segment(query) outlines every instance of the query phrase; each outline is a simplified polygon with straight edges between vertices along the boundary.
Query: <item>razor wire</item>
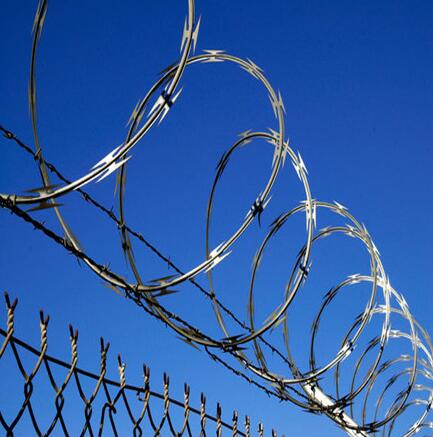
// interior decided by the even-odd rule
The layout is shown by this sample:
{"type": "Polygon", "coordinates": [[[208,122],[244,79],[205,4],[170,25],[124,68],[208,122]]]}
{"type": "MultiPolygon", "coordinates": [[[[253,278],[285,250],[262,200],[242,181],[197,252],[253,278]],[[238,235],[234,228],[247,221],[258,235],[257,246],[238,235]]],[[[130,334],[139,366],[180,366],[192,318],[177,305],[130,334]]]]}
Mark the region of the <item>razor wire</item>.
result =
{"type": "Polygon", "coordinates": [[[405,300],[391,285],[380,258],[380,254],[366,228],[342,204],[318,201],[311,196],[307,169],[299,152],[295,152],[285,140],[284,104],[280,93],[275,91],[260,68],[249,59],[244,60],[220,50],[208,50],[199,55],[194,55],[200,23],[195,17],[193,0],[188,0],[188,12],[182,37],[179,62],[165,69],[160,78],[137,105],[131,116],[128,133],[124,143],[110,152],[82,177],[72,181],[62,176],[52,164],[47,164],[42,154],[36,120],[36,54],[49,2],[41,0],[35,19],[30,74],[29,94],[33,131],[36,148],[34,152],[3,127],[4,135],[35,155],[44,186],[33,190],[32,195],[0,194],[0,204],[70,251],[89,266],[103,280],[174,330],[189,344],[204,348],[212,358],[266,390],[263,386],[230,365],[219,353],[227,353],[259,380],[269,383],[274,394],[311,412],[325,414],[352,437],[373,434],[390,435],[402,422],[406,429],[401,435],[410,436],[422,430],[433,429],[433,423],[429,417],[433,402],[433,352],[429,336],[413,317],[405,300]],[[277,122],[277,130],[244,132],[221,158],[209,197],[206,221],[206,259],[186,271],[178,268],[154,246],[127,225],[124,205],[127,162],[132,157],[129,153],[154,125],[162,122],[181,93],[180,82],[184,72],[194,64],[232,62],[253,77],[267,91],[277,122]],[[335,235],[351,237],[363,244],[370,259],[370,273],[351,275],[331,289],[325,296],[318,312],[312,321],[308,370],[299,368],[292,352],[288,322],[291,305],[306,283],[312,267],[312,251],[317,242],[335,235]],[[258,221],[271,199],[271,192],[278,174],[288,157],[305,192],[305,201],[278,217],[263,240],[254,259],[248,298],[249,320],[246,324],[220,300],[213,285],[212,270],[227,257],[252,222],[258,221]],[[214,194],[233,153],[256,139],[264,139],[273,145],[272,168],[267,182],[237,229],[213,249],[209,246],[214,194]],[[84,250],[61,214],[55,200],[78,189],[84,199],[105,212],[115,221],[120,231],[122,247],[136,282],[131,284],[121,275],[90,257],[84,250]],[[254,308],[256,275],[267,247],[290,218],[301,214],[305,216],[306,226],[305,242],[291,270],[283,301],[261,325],[257,325],[254,308]],[[323,365],[316,364],[316,352],[320,323],[337,297],[356,284],[366,284],[372,288],[363,312],[355,318],[348,330],[342,333],[342,340],[336,355],[323,365]],[[212,302],[216,320],[225,337],[217,339],[166,309],[158,298],[171,294],[171,287],[187,282],[194,283],[212,302]],[[177,275],[164,278],[142,280],[139,266],[135,263],[131,234],[176,269],[177,275]],[[88,196],[83,187],[93,181],[100,180],[117,171],[119,217],[88,196]],[[53,208],[65,234],[63,238],[27,213],[34,210],[53,208]],[[316,230],[316,216],[322,210],[342,217],[346,223],[316,230]],[[276,354],[287,366],[287,374],[279,375],[267,363],[264,346],[276,354]],[[286,351],[282,353],[263,337],[269,334],[281,326],[286,351]],[[231,334],[223,317],[231,317],[243,330],[242,334],[231,334]],[[417,418],[407,425],[402,418],[417,407],[420,411],[417,418]],[[55,173],[66,184],[59,187],[51,184],[48,171],[55,173]],[[202,274],[207,274],[210,292],[206,290],[194,279],[202,274]],[[396,343],[407,343],[409,352],[394,351],[396,343]],[[342,369],[351,359],[353,368],[350,377],[342,369]],[[381,328],[370,338],[368,332],[376,322],[381,328]],[[36,205],[26,212],[21,206],[36,205]],[[404,323],[405,329],[392,328],[404,323]],[[328,381],[333,381],[334,387],[330,389],[328,381]],[[349,390],[342,388],[348,382],[349,390]],[[361,377],[363,367],[368,368],[361,377]],[[156,98],[151,109],[147,109],[156,98]]]}
{"type": "MultiPolygon", "coordinates": [[[[36,436],[48,436],[60,430],[66,435],[101,435],[109,430],[115,436],[124,434],[127,422],[131,433],[135,436],[147,435],[202,436],[213,434],[220,436],[227,435],[247,437],[255,435],[249,415],[241,421],[237,411],[233,411],[231,422],[223,420],[221,404],[217,403],[215,415],[209,413],[207,409],[206,396],[202,393],[200,397],[200,407],[194,408],[191,404],[190,387],[185,383],[183,390],[183,402],[170,396],[170,377],[164,373],[162,393],[151,390],[149,367],[143,365],[143,386],[128,384],[126,376],[126,365],[119,354],[117,359],[118,381],[108,378],[107,360],[110,344],[100,338],[100,353],[99,374],[78,367],[78,331],[69,326],[69,339],[72,359],[68,362],[48,354],[48,327],[50,318],[41,311],[39,321],[41,343],[38,349],[15,336],[15,312],[18,300],[11,301],[7,292],[5,298],[7,316],[6,329],[0,328],[0,334],[3,338],[0,349],[0,361],[9,354],[14,364],[12,371],[2,372],[2,376],[11,378],[13,373],[17,373],[22,380],[23,396],[17,403],[17,410],[11,413],[12,407],[0,408],[0,424],[8,437],[23,431],[21,427],[28,417],[36,436]],[[52,392],[53,416],[51,420],[39,417],[38,403],[34,395],[37,389],[44,391],[44,416],[47,413],[50,397],[45,393],[52,392]],[[34,365],[26,368],[24,355],[33,356],[34,365]],[[58,370],[63,371],[65,376],[62,380],[55,378],[58,370]],[[86,385],[91,385],[93,389],[86,393],[86,385]],[[75,400],[73,398],[71,391],[75,391],[75,400]],[[46,422],[45,428],[41,422],[46,422]]],[[[265,432],[263,424],[258,422],[256,435],[263,437],[265,432]]],[[[276,431],[272,429],[271,436],[277,437],[276,431]]],[[[18,386],[14,393],[19,393],[18,386]]]]}

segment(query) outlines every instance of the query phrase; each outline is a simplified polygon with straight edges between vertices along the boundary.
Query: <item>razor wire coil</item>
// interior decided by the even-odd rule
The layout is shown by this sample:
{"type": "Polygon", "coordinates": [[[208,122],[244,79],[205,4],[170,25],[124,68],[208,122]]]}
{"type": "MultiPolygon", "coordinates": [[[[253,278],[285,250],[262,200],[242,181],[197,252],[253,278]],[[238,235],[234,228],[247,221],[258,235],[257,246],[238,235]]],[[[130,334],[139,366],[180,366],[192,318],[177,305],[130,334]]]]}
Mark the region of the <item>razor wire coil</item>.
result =
{"type": "Polygon", "coordinates": [[[43,188],[33,190],[33,195],[0,194],[0,204],[70,251],[89,266],[103,280],[171,328],[189,344],[204,348],[212,358],[268,392],[264,386],[228,364],[217,352],[227,353],[259,380],[271,384],[272,393],[281,399],[287,400],[311,412],[325,414],[352,436],[375,434],[390,435],[403,414],[413,407],[421,407],[421,413],[402,435],[406,437],[433,426],[429,416],[433,402],[433,350],[429,336],[413,317],[405,300],[391,285],[381,261],[379,253],[367,229],[342,204],[319,201],[312,197],[306,167],[299,152],[295,153],[285,139],[284,105],[281,95],[273,89],[260,68],[249,59],[244,60],[220,50],[208,50],[198,56],[194,54],[201,20],[196,21],[193,0],[188,0],[188,12],[181,43],[179,62],[168,67],[133,111],[125,142],[110,152],[82,177],[71,181],[43,158],[36,120],[36,56],[48,5],[47,0],[41,0],[35,19],[30,75],[29,96],[36,151],[32,150],[5,128],[1,128],[5,136],[33,155],[42,175],[43,188]],[[128,154],[154,125],[162,122],[182,91],[179,85],[183,74],[193,64],[233,62],[266,88],[279,129],[266,132],[245,131],[221,158],[209,197],[206,221],[206,258],[187,271],[182,270],[139,233],[127,226],[124,204],[128,154]],[[290,346],[288,321],[291,305],[307,281],[312,265],[312,251],[318,241],[334,235],[352,237],[363,244],[370,258],[370,273],[351,275],[334,287],[326,294],[318,312],[312,322],[308,371],[301,369],[297,364],[290,346]],[[212,270],[229,255],[236,242],[256,219],[259,223],[262,214],[271,199],[271,193],[277,176],[288,157],[303,187],[306,200],[276,219],[262,242],[254,259],[248,297],[249,320],[246,324],[220,300],[213,285],[212,270]],[[258,138],[267,140],[274,148],[271,175],[237,229],[217,247],[211,249],[209,245],[214,194],[234,151],[258,138]],[[121,275],[95,260],[84,251],[60,212],[56,199],[76,190],[81,194],[84,200],[102,211],[114,221],[120,230],[121,245],[136,282],[131,284],[121,275]],[[261,326],[256,326],[254,306],[255,296],[254,291],[256,275],[267,246],[291,217],[301,214],[305,215],[306,227],[305,242],[291,270],[283,301],[261,326]],[[321,320],[335,299],[347,288],[359,283],[371,285],[371,292],[363,311],[344,334],[338,352],[326,363],[318,366],[315,353],[321,320]],[[159,298],[170,293],[170,287],[190,281],[212,302],[217,322],[224,335],[223,339],[217,339],[166,309],[159,298]],[[131,234],[177,271],[174,276],[143,281],[134,257],[131,234]],[[117,171],[119,216],[89,196],[83,188],[92,181],[100,180],[117,171]],[[363,346],[355,363],[348,393],[343,393],[343,366],[361,343],[369,328],[377,319],[382,329],[363,346]],[[53,208],[65,234],[63,238],[27,213],[34,210],[53,208]],[[316,215],[325,210],[342,217],[347,223],[316,230],[316,215]],[[287,367],[287,375],[277,375],[267,364],[263,347],[276,354],[287,367]],[[282,352],[263,337],[278,327],[282,327],[286,351],[282,352]],[[391,359],[385,356],[393,341],[409,341],[411,353],[402,353],[391,359]],[[404,385],[385,409],[384,400],[398,382],[406,377],[404,385]],[[244,330],[241,334],[231,335],[223,317],[228,317],[244,330]],[[369,353],[374,355],[365,376],[359,381],[361,370],[369,353]],[[209,292],[195,280],[201,274],[206,274],[209,282],[209,292]],[[54,173],[65,185],[58,187],[51,184],[48,172],[54,173]],[[335,379],[335,388],[332,392],[322,384],[322,378],[335,379]],[[393,329],[393,321],[398,319],[407,324],[406,330],[393,329]],[[372,393],[376,396],[373,418],[369,413],[372,393]],[[395,370],[380,389],[379,382],[395,366],[395,370]],[[26,212],[21,207],[26,205],[37,205],[26,212]],[[253,353],[253,359],[243,351],[246,347],[253,353]],[[153,108],[146,110],[152,100],[156,98],[153,108]],[[361,411],[355,412],[355,401],[361,411]],[[408,367],[400,369],[404,362],[408,367]]]}

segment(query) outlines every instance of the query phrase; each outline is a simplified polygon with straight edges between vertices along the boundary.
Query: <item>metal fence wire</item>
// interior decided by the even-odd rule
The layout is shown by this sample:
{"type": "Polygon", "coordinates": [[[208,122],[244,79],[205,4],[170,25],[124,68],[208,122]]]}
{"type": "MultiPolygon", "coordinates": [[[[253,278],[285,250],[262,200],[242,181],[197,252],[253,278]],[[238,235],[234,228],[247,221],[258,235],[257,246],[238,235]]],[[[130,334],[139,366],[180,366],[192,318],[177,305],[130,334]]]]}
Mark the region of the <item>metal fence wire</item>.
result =
{"type": "MultiPolygon", "coordinates": [[[[239,419],[237,411],[233,412],[231,421],[223,420],[221,404],[217,403],[215,415],[208,413],[205,394],[201,394],[199,408],[190,405],[190,387],[185,383],[182,402],[170,396],[170,381],[168,375],[164,373],[162,393],[150,389],[150,369],[143,365],[143,386],[129,385],[126,379],[126,366],[119,354],[117,359],[118,381],[107,378],[107,357],[110,345],[101,338],[99,374],[78,368],[78,331],[69,326],[69,339],[71,350],[71,361],[67,362],[48,354],[48,331],[49,317],[40,312],[40,348],[35,347],[15,336],[15,314],[17,299],[12,302],[7,292],[5,298],[7,314],[6,329],[0,328],[0,334],[4,340],[0,344],[0,380],[14,382],[14,388],[8,395],[17,406],[14,411],[4,401],[0,406],[0,423],[7,436],[28,435],[30,429],[36,436],[64,435],[97,436],[105,435],[162,436],[196,436],[225,435],[249,437],[253,435],[264,436],[264,425],[259,423],[256,432],[252,428],[250,418],[239,419]],[[35,408],[37,387],[43,392],[43,408],[35,408]],[[29,353],[33,359],[33,365],[26,365],[29,353]],[[19,399],[19,389],[15,384],[22,384],[22,395],[19,399]],[[57,376],[63,371],[63,379],[57,376]],[[53,411],[51,417],[47,410],[53,411]]],[[[272,429],[272,437],[278,434],[272,429]]]]}
{"type": "MultiPolygon", "coordinates": [[[[68,178],[52,163],[46,161],[39,136],[36,70],[39,45],[48,8],[48,0],[40,0],[34,20],[29,77],[29,101],[34,147],[30,147],[1,125],[0,131],[7,140],[25,150],[37,163],[43,186],[29,189],[24,195],[17,192],[0,193],[0,208],[9,211],[81,261],[109,287],[170,328],[188,344],[199,348],[228,370],[273,397],[298,406],[311,413],[325,415],[352,437],[398,434],[406,437],[433,430],[433,344],[427,332],[414,318],[404,297],[392,286],[378,250],[366,226],[342,204],[315,199],[311,190],[307,168],[300,153],[294,150],[286,138],[285,111],[282,96],[270,83],[261,68],[248,58],[240,58],[222,50],[195,52],[201,20],[196,13],[194,0],[185,0],[186,14],[177,62],[165,68],[132,112],[125,139],[91,168],[75,179],[68,178]],[[205,230],[206,256],[195,265],[183,270],[140,233],[130,228],[126,204],[127,164],[133,148],[166,117],[182,91],[182,76],[191,65],[230,63],[247,73],[267,93],[275,118],[273,127],[265,131],[247,130],[225,151],[217,165],[207,203],[205,230]],[[230,255],[235,244],[255,221],[258,225],[270,218],[263,214],[272,198],[275,180],[287,161],[289,171],[296,173],[304,197],[299,204],[286,210],[272,221],[253,258],[247,304],[248,324],[223,301],[214,284],[213,269],[230,255]],[[271,143],[272,164],[269,175],[244,217],[216,247],[211,245],[211,225],[215,208],[214,195],[235,152],[246,145],[259,140],[271,143]],[[318,242],[332,236],[350,237],[360,243],[369,259],[367,270],[349,275],[329,289],[306,320],[312,331],[303,341],[307,346],[295,353],[291,339],[300,335],[288,322],[290,315],[300,311],[294,305],[311,276],[314,248],[318,242]],[[58,202],[78,192],[84,201],[113,221],[119,233],[122,250],[133,277],[132,281],[85,250],[65,218],[58,202]],[[264,321],[259,323],[258,309],[265,298],[255,287],[259,269],[268,247],[284,226],[301,215],[305,217],[302,245],[289,270],[283,297],[264,321]],[[166,308],[163,297],[178,291],[176,287],[191,283],[206,299],[223,338],[216,337],[208,327],[195,326],[192,321],[166,308]],[[348,326],[343,322],[335,324],[338,342],[332,356],[323,362],[319,354],[322,335],[327,335],[323,320],[333,316],[332,305],[351,287],[359,284],[370,290],[361,312],[354,315],[345,309],[337,314],[352,317],[348,326]],[[176,273],[162,278],[143,275],[134,255],[135,242],[140,242],[176,273]],[[117,213],[89,195],[86,187],[103,179],[116,172],[117,213]],[[55,213],[62,232],[56,231],[35,216],[34,211],[50,209],[55,213]],[[324,214],[339,220],[321,229],[317,228],[317,217],[324,214]],[[281,351],[270,339],[282,334],[281,351]],[[294,357],[303,352],[305,363],[294,357]],[[198,280],[207,278],[206,289],[198,280]]],[[[55,431],[70,435],[102,435],[104,429],[111,435],[130,435],[123,429],[127,424],[135,435],[221,435],[224,430],[234,435],[250,436],[250,419],[238,426],[237,413],[230,422],[222,422],[221,407],[217,406],[215,416],[207,415],[204,395],[198,410],[189,406],[189,388],[185,386],[183,402],[169,397],[169,379],[165,375],[162,394],[151,392],[149,385],[149,371],[145,366],[143,386],[126,384],[125,364],[118,358],[119,382],[106,379],[108,344],[101,340],[100,372],[96,374],[78,369],[77,332],[70,329],[71,363],[47,356],[47,317],[40,315],[41,347],[36,349],[14,337],[14,312],[16,305],[6,294],[8,317],[6,330],[0,330],[5,339],[0,351],[0,379],[6,375],[6,386],[11,384],[14,371],[23,387],[23,399],[16,413],[9,405],[1,405],[0,423],[8,436],[18,433],[17,427],[27,420],[38,435],[50,435],[55,431]],[[40,382],[45,380],[44,406],[54,411],[52,419],[35,407],[40,382]],[[81,424],[75,411],[68,423],[67,407],[82,408],[81,424]],[[37,363],[28,367],[23,359],[25,352],[32,354],[37,363]],[[49,393],[54,395],[53,405],[49,406],[49,393]],[[57,376],[59,368],[65,374],[62,379],[57,376]],[[4,362],[9,373],[2,371],[4,362]]],[[[19,393],[14,387],[8,392],[2,385],[2,396],[9,395],[13,406],[19,393]]],[[[258,433],[263,436],[263,426],[259,424],[258,433]]]]}

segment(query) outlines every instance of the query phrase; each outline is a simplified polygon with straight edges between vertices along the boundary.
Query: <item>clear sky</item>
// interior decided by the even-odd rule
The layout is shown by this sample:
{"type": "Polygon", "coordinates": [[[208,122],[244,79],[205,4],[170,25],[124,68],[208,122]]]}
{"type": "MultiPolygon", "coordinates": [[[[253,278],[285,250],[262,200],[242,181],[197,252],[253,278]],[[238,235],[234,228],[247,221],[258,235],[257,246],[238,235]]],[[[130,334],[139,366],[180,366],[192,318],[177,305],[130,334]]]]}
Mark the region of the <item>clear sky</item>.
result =
{"type": "MultiPolygon", "coordinates": [[[[287,113],[286,132],[294,149],[299,150],[309,171],[309,180],[314,198],[343,203],[367,227],[381,253],[382,261],[394,287],[403,293],[418,321],[433,334],[432,283],[433,208],[432,203],[433,2],[375,1],[356,2],[209,0],[196,2],[197,13],[202,16],[197,49],[219,49],[252,60],[264,70],[272,85],[281,92],[287,113]]],[[[82,367],[97,368],[98,336],[111,340],[113,369],[117,350],[128,364],[130,380],[139,382],[141,361],[149,365],[157,382],[166,370],[180,390],[184,381],[191,383],[192,403],[198,404],[200,390],[207,393],[210,406],[221,400],[228,419],[235,408],[288,436],[343,435],[327,418],[308,415],[294,406],[271,399],[180,341],[174,333],[104,286],[99,278],[59,247],[5,211],[0,211],[0,288],[21,299],[17,317],[18,335],[37,344],[37,311],[43,307],[51,316],[51,353],[68,357],[67,324],[71,323],[81,331],[82,367]]],[[[39,129],[45,157],[71,178],[80,176],[124,139],[130,113],[158,77],[158,73],[177,59],[188,2],[104,1],[78,2],[50,1],[37,64],[39,129]]],[[[133,149],[126,192],[127,221],[181,267],[191,267],[203,259],[206,201],[220,155],[247,129],[277,128],[266,92],[242,70],[231,65],[207,64],[188,67],[182,80],[183,92],[164,121],[133,149]]],[[[27,98],[32,24],[37,2],[4,1],[0,29],[0,123],[32,147],[33,142],[27,98]]],[[[216,199],[212,241],[217,244],[234,230],[268,178],[273,154],[271,145],[259,141],[237,153],[220,185],[216,199]]],[[[273,218],[305,198],[292,167],[285,165],[278,180],[270,209],[265,212],[261,229],[256,223],[215,274],[221,298],[244,318],[251,259],[273,218]]],[[[73,195],[63,199],[62,211],[88,254],[132,279],[124,261],[116,227],[102,215],[73,195]]],[[[305,226],[296,220],[270,254],[259,281],[263,315],[280,299],[292,265],[281,260],[293,259],[305,238],[305,226]]],[[[42,185],[34,161],[6,140],[1,140],[2,161],[0,174],[1,192],[19,192],[42,185]]],[[[312,260],[323,281],[317,299],[344,274],[361,273],[367,259],[344,246],[348,256],[341,256],[338,245],[312,260]]],[[[211,306],[200,299],[191,287],[180,287],[177,295],[165,297],[167,305],[216,335],[211,306]]],[[[172,273],[141,245],[135,244],[135,251],[144,279],[172,273]]],[[[114,175],[87,189],[109,207],[116,206],[114,175]]],[[[51,210],[37,212],[34,216],[59,230],[51,210]]],[[[332,217],[318,215],[318,227],[333,224],[332,217]]],[[[354,303],[349,296],[336,311],[342,311],[354,303]]],[[[294,308],[296,321],[304,308],[294,308]]]]}

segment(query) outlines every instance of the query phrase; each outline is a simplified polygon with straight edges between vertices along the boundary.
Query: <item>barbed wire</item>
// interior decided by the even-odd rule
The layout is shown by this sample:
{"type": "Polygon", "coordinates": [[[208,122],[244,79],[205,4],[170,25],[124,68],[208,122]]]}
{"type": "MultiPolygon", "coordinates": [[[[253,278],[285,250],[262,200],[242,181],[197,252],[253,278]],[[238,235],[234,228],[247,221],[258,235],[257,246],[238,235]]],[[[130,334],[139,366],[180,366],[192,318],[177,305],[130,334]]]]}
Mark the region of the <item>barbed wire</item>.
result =
{"type": "Polygon", "coordinates": [[[44,187],[31,190],[32,195],[0,194],[0,206],[9,210],[82,260],[109,285],[170,327],[189,344],[202,348],[215,360],[240,376],[280,399],[289,401],[311,412],[325,414],[350,435],[357,437],[380,433],[387,435],[402,427],[405,437],[433,427],[429,416],[433,403],[433,348],[428,334],[413,317],[405,300],[391,285],[380,258],[380,254],[366,228],[342,204],[315,200],[311,193],[305,164],[299,152],[295,152],[285,140],[284,104],[280,93],[274,90],[259,67],[249,59],[244,60],[220,50],[206,50],[203,54],[194,55],[201,21],[195,19],[194,0],[187,0],[188,10],[181,42],[179,62],[166,68],[132,113],[126,141],[111,151],[80,178],[70,181],[62,176],[52,164],[47,164],[42,154],[36,120],[36,56],[48,5],[47,0],[41,0],[35,19],[30,72],[29,98],[36,151],[34,152],[3,127],[4,135],[35,156],[44,187]],[[183,74],[194,64],[232,62],[254,78],[267,92],[276,118],[277,130],[244,132],[221,158],[209,197],[206,220],[206,258],[185,272],[179,269],[153,245],[127,226],[124,205],[127,161],[132,157],[128,154],[156,123],[162,123],[183,90],[178,88],[183,74]],[[369,273],[350,275],[326,293],[318,311],[313,317],[307,369],[303,369],[295,360],[289,335],[288,315],[295,299],[307,282],[312,267],[312,250],[318,241],[336,235],[351,237],[360,242],[369,254],[369,273]],[[301,204],[279,216],[272,224],[254,257],[248,297],[249,320],[246,324],[219,300],[213,285],[212,270],[230,255],[230,251],[252,223],[260,218],[271,199],[271,192],[278,174],[284,165],[288,156],[305,193],[305,199],[301,204]],[[267,182],[235,231],[214,248],[209,248],[214,194],[234,151],[257,139],[264,139],[273,145],[272,168],[267,182]],[[120,231],[121,246],[135,279],[134,283],[87,255],[61,213],[56,200],[78,189],[84,199],[104,212],[115,222],[120,231]],[[282,301],[261,325],[257,325],[255,307],[255,281],[266,248],[290,219],[304,214],[306,226],[305,241],[291,270],[282,301]],[[321,321],[338,296],[357,283],[372,287],[363,312],[356,316],[348,330],[343,331],[338,351],[324,364],[318,364],[316,352],[321,321]],[[222,339],[215,338],[167,309],[161,304],[160,297],[172,294],[172,287],[188,281],[199,288],[213,303],[216,320],[224,335],[222,339]],[[143,281],[135,260],[130,234],[142,242],[176,271],[175,275],[143,281]],[[90,182],[102,179],[117,171],[117,185],[119,216],[92,199],[81,189],[90,182]],[[52,207],[66,236],[62,237],[31,216],[29,212],[52,207]],[[316,215],[322,211],[341,216],[346,223],[316,230],[316,215]],[[279,375],[267,362],[263,345],[277,355],[287,367],[287,374],[279,375]],[[263,338],[280,327],[282,331],[285,350],[284,354],[263,338]],[[255,377],[270,384],[272,391],[229,364],[220,354],[228,354],[255,377]],[[224,320],[226,315],[244,330],[236,335],[231,334],[224,320]],[[203,288],[194,279],[201,274],[207,274],[210,292],[203,288]],[[47,171],[53,172],[65,185],[52,185],[47,171]],[[414,421],[413,408],[421,409],[414,421]],[[406,343],[408,351],[394,345],[406,343]],[[22,209],[26,204],[33,206],[28,212],[22,209]],[[410,419],[404,419],[406,411],[411,411],[410,419]],[[371,406],[372,396],[376,403],[371,406]]]}
{"type": "MultiPolygon", "coordinates": [[[[86,261],[96,265],[103,270],[111,273],[108,267],[95,261],[83,252],[75,248],[66,237],[61,236],[50,229],[43,223],[33,218],[27,213],[15,205],[10,201],[4,201],[0,198],[0,206],[10,210],[10,212],[33,226],[35,230],[39,231],[67,250],[79,260],[86,261]]],[[[204,349],[209,356],[214,360],[222,364],[233,373],[265,392],[269,396],[276,397],[280,400],[287,399],[280,393],[270,390],[265,386],[250,378],[245,373],[234,368],[223,359],[210,352],[209,348],[205,347],[204,349]]],[[[126,297],[132,300],[143,310],[151,316],[165,323],[165,320],[157,313],[147,307],[136,293],[135,289],[126,289],[126,297]]],[[[182,324],[185,328],[202,335],[198,329],[190,324],[179,316],[169,311],[159,303],[152,304],[158,306],[165,316],[182,324]]],[[[236,348],[225,348],[224,353],[237,357],[235,353],[236,348]]],[[[293,388],[288,389],[307,400],[308,398],[293,388]]],[[[186,339],[187,344],[194,346],[192,342],[186,339]]]]}
{"type": "MultiPolygon", "coordinates": [[[[122,225],[120,220],[115,213],[112,208],[107,208],[87,192],[79,187],[76,191],[81,194],[82,199],[102,212],[120,228],[124,229],[127,233],[135,238],[142,243],[154,253],[159,258],[170,267],[174,269],[179,274],[183,275],[184,271],[175,264],[172,258],[165,255],[153,244],[144,238],[142,234],[132,229],[126,224],[122,225]]],[[[212,299],[216,306],[220,309],[239,326],[245,329],[250,329],[250,327],[244,323],[224,304],[217,298],[214,292],[209,292],[200,284],[195,279],[191,278],[188,281],[209,299],[212,299]]],[[[35,152],[11,131],[0,125],[0,131],[3,132],[4,137],[12,141],[27,153],[32,156],[35,161],[41,160],[41,155],[35,152]]],[[[44,160],[45,167],[62,181],[68,184],[72,182],[61,173],[55,165],[48,161],[44,160]]],[[[284,362],[289,363],[287,359],[280,350],[275,347],[262,337],[259,337],[259,340],[274,353],[280,357],[284,362]]],[[[263,135],[265,138],[270,136],[265,133],[263,135]]]]}

